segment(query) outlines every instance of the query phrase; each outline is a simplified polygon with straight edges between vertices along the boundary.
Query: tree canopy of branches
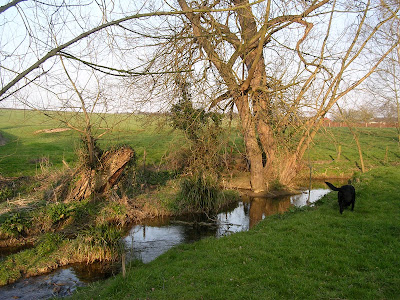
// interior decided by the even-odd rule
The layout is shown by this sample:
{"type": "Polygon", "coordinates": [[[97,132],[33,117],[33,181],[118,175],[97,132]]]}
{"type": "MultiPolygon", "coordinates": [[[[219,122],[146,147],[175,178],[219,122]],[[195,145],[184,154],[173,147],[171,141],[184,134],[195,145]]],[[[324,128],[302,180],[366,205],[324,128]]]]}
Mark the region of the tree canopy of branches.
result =
{"type": "MultiPolygon", "coordinates": [[[[380,100],[379,110],[380,116],[390,123],[395,123],[398,135],[398,141],[400,147],[400,46],[397,46],[396,51],[391,53],[388,58],[380,67],[368,83],[370,93],[380,100]]],[[[400,32],[399,27],[392,26],[387,29],[392,35],[393,39],[400,39],[400,32]]]]}
{"type": "Polygon", "coordinates": [[[55,0],[41,1],[11,1],[0,8],[3,33],[1,48],[1,83],[0,100],[20,96],[25,88],[34,85],[53,92],[48,83],[58,76],[61,56],[75,66],[78,74],[85,67],[103,75],[126,78],[111,85],[110,90],[124,83],[141,102],[152,98],[160,109],[175,98],[171,91],[180,91],[175,79],[177,74],[193,86],[192,102],[200,102],[212,109],[233,110],[238,112],[248,158],[251,164],[251,185],[255,192],[265,191],[272,179],[288,185],[299,171],[301,159],[319,128],[323,118],[335,103],[346,98],[353,90],[364,82],[399,44],[399,39],[393,37],[387,27],[398,28],[399,2],[394,0],[381,1],[361,0],[342,1],[336,0],[282,0],[278,1],[264,0],[208,0],[202,1],[170,0],[137,1],[127,4],[121,1],[78,1],[73,4],[55,0]],[[18,15],[25,29],[24,35],[13,35],[16,31],[12,16],[18,15]]]}
{"type": "Polygon", "coordinates": [[[191,75],[193,82],[208,81],[209,89],[213,89],[214,93],[208,92],[210,107],[234,105],[239,113],[247,154],[251,164],[251,183],[254,191],[259,192],[266,190],[271,180],[277,180],[283,184],[289,184],[298,172],[301,159],[319,128],[324,117],[334,104],[363,82],[398,44],[399,40],[388,39],[388,33],[383,30],[385,24],[398,21],[399,3],[373,3],[366,1],[343,2],[322,0],[308,1],[264,1],[251,3],[246,0],[216,1],[194,1],[178,0],[179,8],[186,13],[176,29],[176,36],[163,46],[176,56],[169,63],[176,62],[177,70],[190,68],[201,71],[191,75]],[[230,7],[229,11],[214,13],[212,11],[230,7]],[[374,55],[371,49],[381,45],[374,55]],[[267,159],[263,162],[263,152],[267,159]],[[197,9],[205,11],[192,12],[197,9]]]}

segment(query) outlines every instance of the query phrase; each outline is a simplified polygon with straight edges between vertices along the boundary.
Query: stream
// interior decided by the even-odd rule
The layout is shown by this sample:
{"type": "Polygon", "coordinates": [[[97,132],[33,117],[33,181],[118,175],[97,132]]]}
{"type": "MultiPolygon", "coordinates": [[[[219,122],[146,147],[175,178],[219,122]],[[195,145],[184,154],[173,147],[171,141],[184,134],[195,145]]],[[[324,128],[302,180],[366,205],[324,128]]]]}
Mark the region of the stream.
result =
{"type": "MultiPolygon", "coordinates": [[[[127,261],[138,259],[146,263],[150,262],[174,246],[184,243],[191,243],[210,236],[219,237],[242,231],[247,231],[267,216],[287,211],[289,207],[311,205],[330,191],[323,188],[303,192],[297,195],[274,198],[256,198],[243,195],[240,201],[229,207],[212,219],[202,216],[195,215],[166,218],[151,219],[140,224],[132,226],[127,235],[123,240],[126,246],[126,255],[127,261]]],[[[0,288],[0,299],[46,299],[52,297],[64,297],[72,294],[76,288],[98,280],[103,280],[119,273],[121,268],[120,263],[97,263],[93,264],[75,264],[60,268],[48,274],[22,279],[12,284],[0,288]]]]}

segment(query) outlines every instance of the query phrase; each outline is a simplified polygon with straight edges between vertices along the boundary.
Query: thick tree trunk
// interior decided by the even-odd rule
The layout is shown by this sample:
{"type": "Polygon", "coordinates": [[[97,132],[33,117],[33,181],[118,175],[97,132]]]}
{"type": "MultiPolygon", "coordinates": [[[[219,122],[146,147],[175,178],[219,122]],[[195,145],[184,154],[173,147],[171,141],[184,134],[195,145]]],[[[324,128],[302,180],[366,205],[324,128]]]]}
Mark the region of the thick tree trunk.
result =
{"type": "Polygon", "coordinates": [[[261,144],[266,156],[266,160],[264,164],[265,175],[266,179],[276,178],[276,171],[274,167],[274,161],[276,160],[275,149],[275,141],[272,129],[268,124],[266,124],[264,120],[258,120],[258,132],[261,144]]]}
{"type": "Polygon", "coordinates": [[[259,142],[258,147],[260,152],[264,152],[265,156],[265,160],[263,163],[263,171],[262,173],[264,184],[267,188],[270,181],[277,178],[277,171],[275,167],[276,153],[276,143],[274,133],[270,124],[272,117],[270,109],[270,97],[264,92],[257,90],[259,88],[266,89],[267,87],[264,59],[262,54],[259,60],[256,59],[256,55],[254,51],[247,56],[253,58],[253,60],[246,63],[248,69],[255,64],[257,65],[254,72],[251,82],[252,90],[250,95],[251,99],[251,106],[253,109],[253,113],[251,116],[255,125],[256,136],[259,142]]]}
{"type": "MultiPolygon", "coordinates": [[[[262,148],[265,154],[266,158],[265,164],[264,169],[265,167],[266,178],[276,178],[276,171],[273,165],[276,158],[276,143],[274,133],[271,127],[270,123],[272,118],[272,114],[270,110],[269,105],[270,100],[266,93],[257,91],[253,93],[253,105],[255,108],[255,117],[257,124],[257,133],[258,133],[262,148]]],[[[266,76],[261,74],[256,78],[254,80],[258,86],[265,84],[262,79],[266,76]]],[[[264,66],[263,62],[260,67],[264,66]]]]}
{"type": "Polygon", "coordinates": [[[257,139],[256,131],[254,121],[249,108],[248,101],[249,100],[247,95],[243,95],[235,99],[238,110],[243,130],[244,139],[248,158],[250,161],[250,178],[252,189],[254,192],[258,193],[266,191],[267,189],[266,181],[264,179],[264,170],[262,160],[262,152],[259,146],[257,139]]]}

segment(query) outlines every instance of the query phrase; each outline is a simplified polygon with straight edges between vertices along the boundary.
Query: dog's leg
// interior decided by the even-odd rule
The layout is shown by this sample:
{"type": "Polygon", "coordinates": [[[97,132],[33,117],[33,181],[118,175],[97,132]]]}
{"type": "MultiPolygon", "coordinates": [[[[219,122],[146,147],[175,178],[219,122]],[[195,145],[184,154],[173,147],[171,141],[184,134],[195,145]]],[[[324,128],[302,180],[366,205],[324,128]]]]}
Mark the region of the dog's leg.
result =
{"type": "Polygon", "coordinates": [[[338,195],[338,201],[340,210],[340,214],[342,214],[344,209],[344,205],[342,201],[341,200],[341,196],[339,192],[338,195]]]}
{"type": "Polygon", "coordinates": [[[353,193],[352,198],[352,205],[351,210],[353,211],[354,210],[355,202],[355,193],[353,193]]]}

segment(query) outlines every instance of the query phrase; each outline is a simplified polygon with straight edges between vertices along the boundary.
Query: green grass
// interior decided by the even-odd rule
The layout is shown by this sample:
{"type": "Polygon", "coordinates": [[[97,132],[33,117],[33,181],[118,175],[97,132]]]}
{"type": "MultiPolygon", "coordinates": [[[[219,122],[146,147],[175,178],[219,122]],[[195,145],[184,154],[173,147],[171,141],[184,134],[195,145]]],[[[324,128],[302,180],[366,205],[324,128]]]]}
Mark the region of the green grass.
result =
{"type": "Polygon", "coordinates": [[[357,195],[355,211],[345,210],[343,215],[339,214],[336,193],[329,193],[316,208],[302,209],[267,218],[250,231],[236,234],[219,239],[209,238],[195,243],[176,247],[149,264],[133,263],[129,268],[125,279],[121,275],[79,290],[72,298],[77,299],[400,299],[400,201],[398,197],[400,193],[400,170],[393,167],[378,168],[362,176],[360,183],[356,185],[357,195]]]}
{"type": "Polygon", "coordinates": [[[17,238],[22,236],[26,237],[30,235],[35,242],[33,246],[2,258],[0,265],[0,286],[13,282],[25,276],[27,277],[49,272],[61,266],[77,262],[111,261],[119,258],[119,254],[122,249],[121,238],[123,230],[122,222],[128,218],[124,207],[112,202],[95,202],[84,201],[77,203],[53,203],[25,213],[9,213],[0,215],[0,236],[17,238]],[[108,221],[111,217],[117,224],[108,221]]]}
{"type": "Polygon", "coordinates": [[[29,277],[49,272],[62,266],[76,262],[81,262],[92,263],[96,261],[109,261],[118,257],[122,249],[121,240],[121,230],[111,226],[103,225],[92,227],[85,232],[80,234],[74,239],[69,239],[64,235],[57,233],[47,233],[43,235],[34,247],[9,255],[1,261],[0,268],[0,286],[14,282],[24,276],[29,277]]]}
{"type": "MultiPolygon", "coordinates": [[[[10,110],[0,109],[0,131],[9,143],[0,147],[0,175],[5,177],[34,175],[43,171],[40,167],[58,169],[63,166],[62,159],[72,166],[76,161],[76,149],[80,146],[79,135],[73,131],[68,131],[56,133],[45,133],[33,134],[38,130],[65,127],[62,123],[53,120],[38,112],[18,110],[10,110]],[[48,162],[40,164],[39,160],[45,158],[48,162]]],[[[159,124],[166,123],[165,117],[158,115],[135,115],[125,120],[112,131],[101,138],[99,143],[102,148],[106,148],[115,145],[127,144],[135,150],[140,164],[144,154],[146,150],[146,164],[159,164],[165,161],[164,156],[169,152],[176,152],[185,142],[180,132],[172,130],[170,126],[159,127],[159,124]]],[[[347,128],[327,128],[320,131],[309,150],[304,157],[305,162],[311,161],[314,175],[337,176],[348,176],[359,169],[360,162],[356,145],[352,135],[347,128]],[[341,158],[337,159],[338,146],[341,145],[341,158]]],[[[367,169],[388,165],[398,164],[400,160],[400,149],[395,128],[357,128],[367,169]]],[[[101,122],[95,122],[95,127],[110,128],[125,115],[105,115],[101,122]]],[[[243,144],[237,131],[233,130],[231,134],[231,139],[242,152],[243,144]]],[[[102,132],[102,128],[93,130],[98,133],[102,132]]]]}
{"type": "MultiPolygon", "coordinates": [[[[313,173],[317,175],[323,174],[328,177],[335,176],[351,175],[354,171],[360,171],[360,160],[357,147],[353,137],[348,128],[327,128],[322,130],[317,134],[309,153],[305,154],[303,161],[312,161],[313,173]],[[339,146],[341,146],[341,154],[339,160],[338,157],[339,146]]],[[[356,128],[360,142],[366,170],[377,167],[391,165],[398,165],[400,161],[400,147],[397,138],[397,132],[395,128],[356,128]]]]}
{"type": "MultiPolygon", "coordinates": [[[[0,175],[5,177],[16,176],[26,176],[39,174],[43,171],[41,167],[46,169],[60,169],[63,165],[63,159],[69,164],[73,166],[76,161],[76,151],[80,144],[79,134],[73,130],[55,133],[34,133],[39,130],[66,127],[65,125],[38,112],[32,111],[0,109],[0,131],[7,141],[6,145],[0,147],[0,175]],[[45,158],[46,162],[41,164],[40,160],[45,158]]],[[[162,128],[158,126],[158,122],[164,122],[166,118],[156,115],[152,116],[140,115],[129,118],[114,128],[114,130],[102,137],[99,142],[100,146],[105,149],[111,146],[124,144],[129,145],[135,150],[138,158],[142,160],[144,151],[146,151],[146,164],[158,164],[166,153],[173,147],[177,147],[182,141],[179,132],[171,130],[169,126],[162,128]]],[[[101,123],[95,123],[95,127],[108,128],[126,116],[122,115],[107,115],[101,123]]],[[[103,129],[94,129],[95,133],[102,133],[103,129]]]]}
{"type": "Polygon", "coordinates": [[[38,113],[26,111],[0,110],[0,130],[3,136],[7,141],[6,145],[0,147],[0,174],[3,176],[20,176],[33,175],[37,172],[40,172],[40,159],[45,158],[48,160],[47,166],[51,164],[57,167],[61,167],[63,157],[67,163],[71,163],[76,159],[74,153],[74,147],[78,139],[71,131],[51,134],[34,134],[37,130],[60,127],[60,124],[53,122],[38,113]]]}
{"type": "Polygon", "coordinates": [[[54,257],[53,254],[63,243],[67,245],[68,241],[64,239],[58,234],[45,234],[35,248],[27,249],[12,255],[12,260],[10,256],[1,261],[0,270],[0,285],[3,285],[9,282],[13,282],[20,278],[22,274],[35,274],[38,269],[50,271],[58,265],[58,257],[54,257]]]}

